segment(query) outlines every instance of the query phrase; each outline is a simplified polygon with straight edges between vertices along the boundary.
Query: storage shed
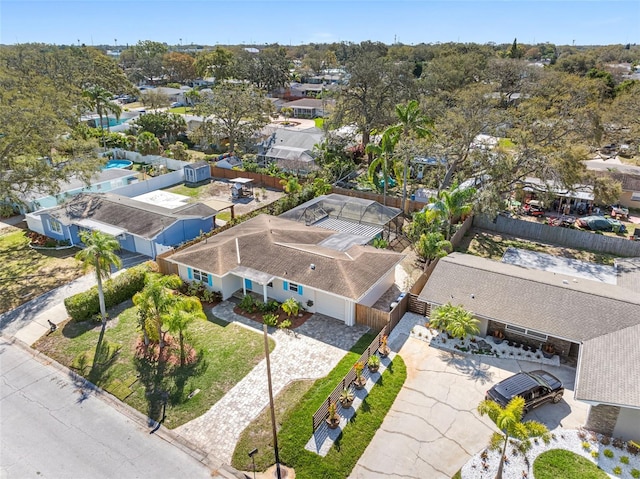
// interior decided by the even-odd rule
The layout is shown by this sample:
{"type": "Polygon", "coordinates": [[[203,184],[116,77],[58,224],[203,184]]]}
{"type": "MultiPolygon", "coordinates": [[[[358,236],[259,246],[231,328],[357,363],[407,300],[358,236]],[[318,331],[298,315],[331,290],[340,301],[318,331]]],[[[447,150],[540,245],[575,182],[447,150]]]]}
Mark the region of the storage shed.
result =
{"type": "Polygon", "coordinates": [[[200,161],[195,163],[189,164],[184,166],[184,176],[186,184],[197,184],[203,182],[208,182],[211,178],[211,172],[209,164],[205,161],[200,161]]]}

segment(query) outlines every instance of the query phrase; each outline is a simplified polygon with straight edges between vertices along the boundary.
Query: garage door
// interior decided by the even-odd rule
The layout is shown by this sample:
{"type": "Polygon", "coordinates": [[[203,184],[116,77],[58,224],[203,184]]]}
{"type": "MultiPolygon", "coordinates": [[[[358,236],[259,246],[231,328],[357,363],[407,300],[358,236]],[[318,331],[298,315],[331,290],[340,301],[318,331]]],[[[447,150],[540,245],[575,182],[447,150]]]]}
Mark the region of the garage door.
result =
{"type": "Polygon", "coordinates": [[[322,314],[345,321],[345,300],[336,297],[319,291],[316,294],[316,299],[315,306],[317,312],[322,314]]]}

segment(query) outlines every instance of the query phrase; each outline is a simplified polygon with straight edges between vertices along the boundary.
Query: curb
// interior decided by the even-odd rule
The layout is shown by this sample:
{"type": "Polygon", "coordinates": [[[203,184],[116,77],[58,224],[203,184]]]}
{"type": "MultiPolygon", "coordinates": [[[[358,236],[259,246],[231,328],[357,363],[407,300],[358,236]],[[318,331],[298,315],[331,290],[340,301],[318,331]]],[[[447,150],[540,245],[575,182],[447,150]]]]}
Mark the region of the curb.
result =
{"type": "Polygon", "coordinates": [[[0,333],[0,338],[5,339],[8,343],[16,346],[31,355],[33,359],[43,364],[54,368],[93,392],[95,397],[105,402],[122,414],[144,428],[153,429],[157,428],[157,430],[149,432],[184,452],[211,470],[213,478],[215,473],[220,477],[230,479],[246,479],[247,476],[200,449],[185,438],[159,424],[128,405],[120,401],[111,394],[82,377],[75,372],[15,337],[7,337],[0,333]]]}

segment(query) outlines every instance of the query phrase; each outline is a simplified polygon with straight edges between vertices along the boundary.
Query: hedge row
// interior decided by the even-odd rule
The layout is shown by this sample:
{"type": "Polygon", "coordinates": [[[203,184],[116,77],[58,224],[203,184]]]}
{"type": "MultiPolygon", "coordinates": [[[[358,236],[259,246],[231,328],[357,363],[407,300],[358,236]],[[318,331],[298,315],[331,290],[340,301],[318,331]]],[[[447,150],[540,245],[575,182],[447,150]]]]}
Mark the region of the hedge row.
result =
{"type": "MultiPolygon", "coordinates": [[[[147,262],[129,269],[115,278],[103,282],[103,288],[105,299],[105,304],[107,308],[117,305],[133,297],[133,295],[143,289],[145,280],[146,273],[157,270],[156,264],[152,262],[147,262]]],[[[92,318],[100,312],[98,290],[96,285],[88,290],[69,297],[64,300],[67,311],[73,321],[84,321],[92,318]]]]}

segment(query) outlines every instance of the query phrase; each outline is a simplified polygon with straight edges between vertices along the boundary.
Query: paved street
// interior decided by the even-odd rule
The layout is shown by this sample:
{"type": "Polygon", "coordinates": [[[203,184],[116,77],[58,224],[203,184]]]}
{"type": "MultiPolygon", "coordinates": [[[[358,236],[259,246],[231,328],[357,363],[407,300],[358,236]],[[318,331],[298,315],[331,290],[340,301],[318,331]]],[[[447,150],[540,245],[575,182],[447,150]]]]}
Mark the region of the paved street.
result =
{"type": "MultiPolygon", "coordinates": [[[[486,447],[495,427],[488,418],[479,416],[476,409],[488,389],[495,383],[521,370],[541,369],[541,364],[515,360],[453,354],[430,347],[426,342],[407,336],[412,326],[423,322],[423,318],[408,312],[389,338],[392,349],[397,350],[407,365],[407,380],[382,424],[350,475],[352,479],[412,478],[449,479],[475,454],[486,447]]],[[[577,428],[584,424],[588,406],[573,399],[575,379],[575,369],[565,366],[556,367],[544,365],[544,369],[559,377],[566,387],[564,398],[560,404],[547,404],[529,414],[524,418],[540,421],[552,429],[561,425],[566,428],[577,428]]]]}
{"type": "Polygon", "coordinates": [[[67,374],[47,363],[47,358],[40,359],[0,336],[0,454],[0,477],[9,479],[30,477],[57,478],[73,478],[90,477],[94,479],[105,478],[212,478],[211,470],[186,452],[167,435],[150,434],[149,430],[96,397],[98,393],[73,380],[67,374]]]}

